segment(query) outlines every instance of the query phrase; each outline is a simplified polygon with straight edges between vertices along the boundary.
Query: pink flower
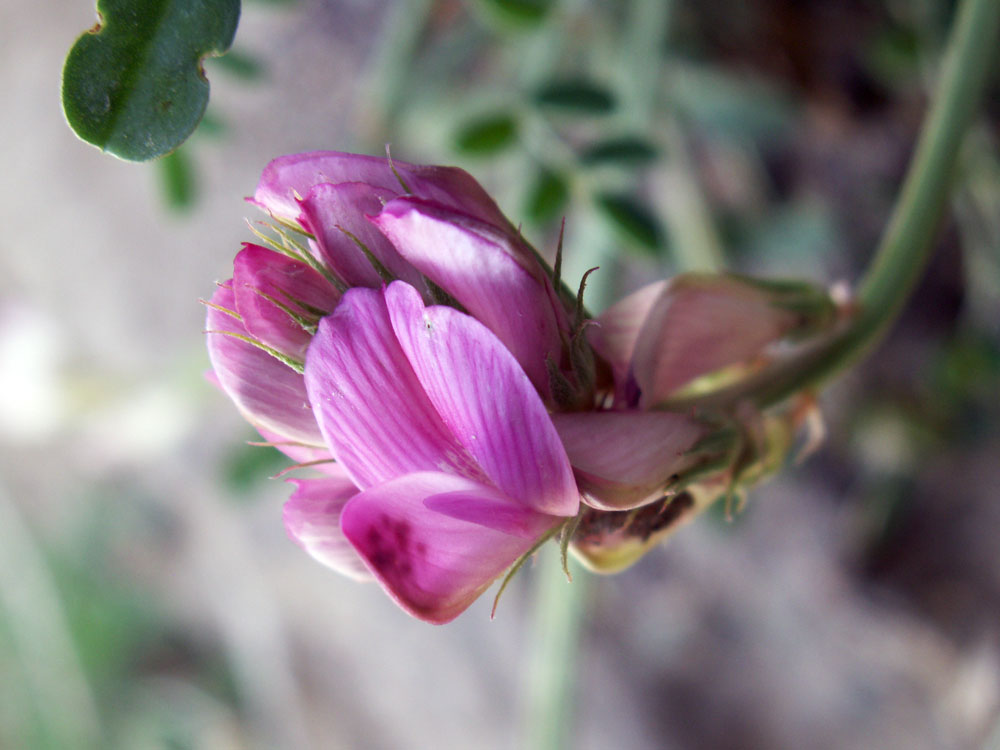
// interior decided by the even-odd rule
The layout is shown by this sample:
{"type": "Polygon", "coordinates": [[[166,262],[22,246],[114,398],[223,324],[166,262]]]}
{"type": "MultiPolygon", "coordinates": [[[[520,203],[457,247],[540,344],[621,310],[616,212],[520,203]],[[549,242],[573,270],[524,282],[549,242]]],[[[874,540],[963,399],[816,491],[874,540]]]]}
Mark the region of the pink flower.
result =
{"type": "Polygon", "coordinates": [[[270,213],[283,240],[268,248],[248,243],[236,257],[233,278],[220,285],[208,306],[209,352],[216,381],[264,436],[297,461],[315,463],[326,477],[299,480],[284,512],[287,531],[317,560],[356,579],[374,576],[404,609],[427,621],[444,622],[456,616],[543,536],[578,512],[579,496],[566,455],[542,399],[549,398],[550,366],[566,361],[567,314],[538,258],[473,179],[460,170],[411,166],[368,157],[323,152],[278,159],[266,168],[253,201],[270,213]],[[462,308],[429,304],[440,299],[462,308]]]}
{"type": "Polygon", "coordinates": [[[580,514],[576,552],[596,569],[621,568],[644,552],[653,533],[726,492],[759,456],[743,439],[740,415],[671,410],[671,398],[750,371],[773,344],[816,323],[812,301],[799,287],[757,283],[731,276],[686,276],[644,288],[588,322],[581,304],[554,286],[551,272],[476,182],[462,170],[397,163],[365,156],[319,152],[279,158],[267,166],[252,201],[273,219],[271,248],[248,243],[235,258],[233,278],[221,284],[208,304],[209,352],[216,381],[263,436],[299,463],[313,465],[324,476],[299,480],[284,512],[287,531],[314,559],[353,578],[375,578],[407,612],[431,622],[448,622],[471,604],[494,580],[545,539],[580,514]]]}

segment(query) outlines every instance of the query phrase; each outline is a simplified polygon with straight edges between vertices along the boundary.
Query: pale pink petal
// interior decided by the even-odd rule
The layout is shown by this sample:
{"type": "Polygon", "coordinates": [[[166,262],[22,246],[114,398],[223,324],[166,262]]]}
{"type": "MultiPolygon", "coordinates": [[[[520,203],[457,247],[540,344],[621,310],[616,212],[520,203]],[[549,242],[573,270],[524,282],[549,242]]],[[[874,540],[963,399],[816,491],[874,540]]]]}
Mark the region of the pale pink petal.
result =
{"type": "Polygon", "coordinates": [[[587,328],[587,337],[595,352],[611,366],[616,384],[622,384],[629,370],[636,341],[651,308],[667,284],[665,279],[645,286],[609,307],[595,319],[596,324],[587,328]]]}
{"type": "Polygon", "coordinates": [[[402,474],[425,470],[444,471],[471,477],[482,477],[481,472],[473,459],[445,426],[429,401],[394,333],[381,290],[355,288],[347,291],[334,313],[322,320],[307,354],[305,373],[306,387],[327,444],[358,486],[365,489],[402,474]]]}
{"type": "Polygon", "coordinates": [[[556,311],[547,287],[552,285],[540,270],[533,275],[514,256],[507,236],[480,222],[418,199],[404,198],[390,202],[373,220],[406,259],[436,284],[453,296],[473,316],[484,323],[508,348],[540,392],[548,393],[547,357],[559,364],[561,343],[556,311]]]}
{"type": "Polygon", "coordinates": [[[662,496],[662,490],[672,476],[690,463],[690,459],[685,455],[706,432],[700,423],[684,414],[665,412],[581,412],[552,415],[552,420],[562,440],[587,504],[603,510],[627,510],[662,496]]]}
{"type": "Polygon", "coordinates": [[[504,494],[537,511],[557,515],[575,515],[579,505],[579,496],[562,443],[542,402],[523,371],[497,337],[475,319],[447,306],[425,307],[416,289],[397,281],[386,290],[386,300],[395,333],[426,395],[448,430],[483,469],[488,477],[504,494]]]}
{"type": "Polygon", "coordinates": [[[424,472],[400,477],[368,489],[351,500],[343,510],[340,523],[344,533],[386,590],[406,611],[421,619],[434,623],[446,623],[461,613],[522,555],[530,550],[539,535],[563,519],[534,514],[535,536],[509,534],[480,523],[431,510],[437,497],[449,497],[461,492],[473,503],[477,495],[487,505],[497,501],[496,489],[489,487],[476,488],[469,480],[448,474],[424,472]]]}
{"type": "Polygon", "coordinates": [[[359,492],[357,488],[346,476],[339,478],[303,479],[289,480],[297,487],[283,507],[283,517],[286,530],[289,536],[316,560],[338,572],[356,580],[367,580],[372,577],[368,569],[343,533],[340,526],[341,513],[346,503],[359,492]]]}
{"type": "Polygon", "coordinates": [[[216,289],[206,315],[207,346],[214,373],[220,386],[250,422],[284,438],[312,445],[322,445],[323,441],[307,395],[302,375],[266,352],[244,341],[227,334],[249,335],[241,322],[218,308],[234,311],[236,307],[233,290],[225,285],[216,289]]]}
{"type": "Polygon", "coordinates": [[[312,310],[328,313],[334,309],[340,294],[324,277],[304,263],[263,247],[247,243],[234,260],[234,276],[232,281],[236,308],[249,335],[267,345],[299,361],[303,361],[311,338],[310,334],[296,318],[314,320],[318,316],[312,310]]]}
{"type": "Polygon", "coordinates": [[[361,242],[393,277],[402,279],[419,287],[423,286],[423,280],[419,272],[403,259],[382,233],[367,220],[366,216],[377,214],[385,203],[398,196],[396,192],[358,182],[337,184],[322,183],[312,188],[301,202],[303,226],[317,237],[319,256],[336,276],[348,286],[367,286],[375,288],[381,286],[383,280],[374,266],[348,233],[361,242]]]}
{"type": "Polygon", "coordinates": [[[663,401],[679,388],[695,378],[729,365],[747,361],[760,354],[767,345],[781,338],[800,322],[795,312],[772,305],[773,297],[759,287],[731,276],[691,274],[673,279],[652,306],[636,342],[633,356],[632,373],[641,394],[641,406],[647,408],[663,401]]]}

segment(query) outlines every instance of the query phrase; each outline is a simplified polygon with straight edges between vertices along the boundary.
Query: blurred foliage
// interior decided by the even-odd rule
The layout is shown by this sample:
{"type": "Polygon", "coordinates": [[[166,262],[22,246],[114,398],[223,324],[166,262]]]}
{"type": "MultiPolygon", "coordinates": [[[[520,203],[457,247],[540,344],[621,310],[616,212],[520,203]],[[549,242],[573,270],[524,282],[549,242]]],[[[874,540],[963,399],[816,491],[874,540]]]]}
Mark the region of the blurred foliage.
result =
{"type": "Polygon", "coordinates": [[[241,498],[252,497],[251,488],[289,467],[289,459],[273,447],[244,443],[234,445],[222,461],[221,472],[223,481],[228,489],[232,491],[234,497],[241,498]]]}

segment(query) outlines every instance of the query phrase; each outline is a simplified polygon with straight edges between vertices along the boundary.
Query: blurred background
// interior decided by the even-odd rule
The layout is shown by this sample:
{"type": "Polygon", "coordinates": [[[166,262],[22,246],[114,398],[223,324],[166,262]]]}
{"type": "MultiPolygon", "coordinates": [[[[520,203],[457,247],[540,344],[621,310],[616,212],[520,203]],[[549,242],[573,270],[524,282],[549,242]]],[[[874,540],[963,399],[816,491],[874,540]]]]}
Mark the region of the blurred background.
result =
{"type": "MultiPolygon", "coordinates": [[[[213,89],[208,114],[192,139],[170,157],[147,165],[125,164],[77,140],[63,121],[59,101],[60,65],[77,35],[95,23],[91,0],[0,4],[2,231],[0,235],[0,748],[292,748],[524,748],[539,565],[516,578],[491,623],[487,596],[452,625],[437,628],[409,619],[376,586],[355,584],[319,567],[285,537],[280,517],[288,486],[270,478],[287,463],[273,449],[247,446],[256,435],[206,381],[202,299],[225,277],[255,212],[242,201],[273,156],[318,148],[392,154],[406,161],[462,165],[481,181],[544,254],[554,253],[560,218],[566,217],[564,279],[598,264],[587,297],[595,312],[626,290],[684,269],[721,267],[827,283],[857,281],[877,243],[921,122],[953,6],[943,0],[753,0],[411,0],[246,0],[233,52],[205,64],[213,89]]],[[[576,667],[573,745],[580,748],[1000,748],[1000,158],[1000,89],[994,74],[982,116],[964,145],[954,198],[932,268],[888,342],[822,396],[829,437],[819,453],[752,492],[746,510],[731,523],[706,515],[621,576],[588,580],[576,667]]]]}

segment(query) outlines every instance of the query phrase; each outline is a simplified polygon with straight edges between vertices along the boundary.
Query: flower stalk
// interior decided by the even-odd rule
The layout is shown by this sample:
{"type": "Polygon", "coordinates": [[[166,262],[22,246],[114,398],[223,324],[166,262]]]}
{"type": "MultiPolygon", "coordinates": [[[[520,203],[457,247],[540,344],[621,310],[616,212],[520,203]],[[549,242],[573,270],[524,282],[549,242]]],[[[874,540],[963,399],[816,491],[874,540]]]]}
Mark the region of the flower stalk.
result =
{"type": "Polygon", "coordinates": [[[965,0],[958,6],[932,103],[924,123],[912,161],[882,239],[858,289],[855,313],[838,331],[794,355],[729,388],[720,389],[707,396],[671,401],[670,408],[706,407],[717,408],[734,405],[748,399],[761,408],[774,405],[803,390],[814,389],[856,361],[877,344],[893,325],[922,275],[932,253],[937,228],[950,194],[950,185],[962,140],[975,116],[995,52],[1000,24],[1000,4],[994,0],[965,0]]]}

